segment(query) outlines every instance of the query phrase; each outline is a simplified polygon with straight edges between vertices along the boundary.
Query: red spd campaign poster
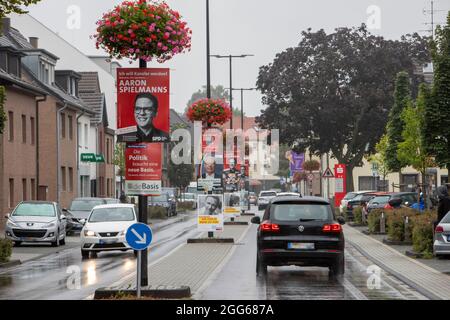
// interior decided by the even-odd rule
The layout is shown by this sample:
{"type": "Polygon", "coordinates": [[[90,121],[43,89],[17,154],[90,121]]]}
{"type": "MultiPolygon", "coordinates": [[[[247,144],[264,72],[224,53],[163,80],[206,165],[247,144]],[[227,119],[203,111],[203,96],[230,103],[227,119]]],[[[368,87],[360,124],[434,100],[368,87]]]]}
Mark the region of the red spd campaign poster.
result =
{"type": "Polygon", "coordinates": [[[336,164],[334,168],[335,172],[335,206],[336,208],[340,206],[341,202],[341,200],[345,197],[346,191],[346,168],[345,164],[336,164]]]}
{"type": "Polygon", "coordinates": [[[162,144],[156,143],[143,143],[141,144],[129,144],[126,149],[125,156],[126,167],[125,184],[125,193],[128,195],[159,195],[161,192],[161,174],[162,144]]]}
{"type": "Polygon", "coordinates": [[[170,82],[170,70],[167,68],[148,68],[144,69],[132,68],[118,68],[117,73],[117,130],[118,142],[170,142],[170,124],[169,117],[170,113],[169,104],[170,82]]]}

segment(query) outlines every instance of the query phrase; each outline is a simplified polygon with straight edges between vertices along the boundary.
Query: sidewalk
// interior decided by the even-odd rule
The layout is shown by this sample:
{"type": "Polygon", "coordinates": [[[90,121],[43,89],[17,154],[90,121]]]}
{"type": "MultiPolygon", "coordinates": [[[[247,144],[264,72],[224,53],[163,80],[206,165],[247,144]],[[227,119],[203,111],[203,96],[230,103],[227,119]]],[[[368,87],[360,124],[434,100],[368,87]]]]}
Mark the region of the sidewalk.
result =
{"type": "Polygon", "coordinates": [[[360,252],[375,263],[424,295],[431,299],[450,299],[450,276],[442,273],[402,254],[396,250],[369,236],[365,235],[356,229],[345,224],[344,229],[344,233],[347,241],[353,245],[360,252]]]}
{"type": "MultiPolygon", "coordinates": [[[[234,244],[230,243],[197,243],[183,244],[168,255],[148,266],[149,281],[149,286],[141,288],[144,290],[153,290],[156,288],[172,288],[189,287],[192,296],[201,291],[204,284],[213,273],[219,271],[221,266],[225,263],[234,250],[233,249],[250,228],[250,216],[241,216],[234,221],[244,221],[249,223],[249,225],[241,225],[225,226],[224,232],[214,234],[218,238],[234,238],[234,244]]],[[[108,290],[128,290],[136,288],[135,271],[126,278],[106,289],[108,290]]],[[[207,238],[207,233],[203,233],[198,237],[203,238],[207,238]]],[[[106,288],[101,288],[100,291],[106,288]]]]}

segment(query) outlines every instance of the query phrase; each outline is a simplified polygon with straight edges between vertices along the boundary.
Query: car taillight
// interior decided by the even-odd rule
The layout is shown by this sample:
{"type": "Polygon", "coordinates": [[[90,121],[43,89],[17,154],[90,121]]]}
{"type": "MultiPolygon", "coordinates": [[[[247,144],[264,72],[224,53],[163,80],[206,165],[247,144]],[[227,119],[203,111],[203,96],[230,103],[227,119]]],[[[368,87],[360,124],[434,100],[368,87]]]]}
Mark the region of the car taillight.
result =
{"type": "Polygon", "coordinates": [[[266,232],[279,232],[280,230],[280,229],[279,225],[271,223],[270,221],[265,221],[260,225],[261,231],[266,232]]]}
{"type": "Polygon", "coordinates": [[[342,228],[340,224],[326,224],[325,226],[324,224],[322,231],[325,232],[338,233],[342,232],[342,228]]]}
{"type": "Polygon", "coordinates": [[[394,209],[388,202],[384,207],[384,209],[394,209]]]}
{"type": "Polygon", "coordinates": [[[437,226],[435,230],[435,233],[443,233],[444,231],[443,227],[441,226],[437,226]]]}

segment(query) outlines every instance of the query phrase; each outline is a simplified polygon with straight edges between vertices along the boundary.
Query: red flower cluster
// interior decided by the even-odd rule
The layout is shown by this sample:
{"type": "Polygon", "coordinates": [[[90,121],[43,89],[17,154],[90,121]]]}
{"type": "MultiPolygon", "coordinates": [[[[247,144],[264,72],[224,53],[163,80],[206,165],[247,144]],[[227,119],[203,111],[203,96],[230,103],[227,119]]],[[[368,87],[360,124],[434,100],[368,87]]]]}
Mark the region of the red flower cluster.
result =
{"type": "Polygon", "coordinates": [[[164,2],[159,3],[153,0],[139,0],[137,1],[126,1],[116,7],[111,11],[104,14],[102,19],[97,22],[97,33],[93,36],[96,40],[96,47],[105,49],[113,58],[129,58],[134,60],[141,59],[148,61],[155,59],[161,63],[170,59],[175,55],[186,51],[190,51],[192,30],[188,29],[186,22],[181,21],[179,12],[170,9],[168,5],[164,2]]]}
{"type": "Polygon", "coordinates": [[[192,104],[189,108],[186,115],[190,121],[202,121],[203,125],[211,125],[216,124],[221,125],[230,120],[232,115],[230,106],[223,100],[217,99],[201,99],[192,104]]]}

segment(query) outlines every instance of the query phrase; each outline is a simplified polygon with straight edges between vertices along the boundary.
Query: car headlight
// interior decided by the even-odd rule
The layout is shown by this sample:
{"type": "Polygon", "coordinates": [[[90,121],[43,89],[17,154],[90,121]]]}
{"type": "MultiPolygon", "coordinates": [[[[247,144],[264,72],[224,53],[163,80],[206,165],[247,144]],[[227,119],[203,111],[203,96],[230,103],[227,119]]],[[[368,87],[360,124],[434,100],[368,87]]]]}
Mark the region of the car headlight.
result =
{"type": "Polygon", "coordinates": [[[6,225],[10,227],[16,227],[20,228],[20,226],[16,223],[13,221],[9,219],[8,218],[6,225]]]}
{"type": "Polygon", "coordinates": [[[52,221],[54,222],[51,222],[43,226],[43,228],[51,228],[56,226],[56,221],[52,221]]]}
{"type": "Polygon", "coordinates": [[[84,235],[87,236],[92,237],[96,235],[94,231],[88,230],[84,230],[84,235]]]}

